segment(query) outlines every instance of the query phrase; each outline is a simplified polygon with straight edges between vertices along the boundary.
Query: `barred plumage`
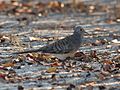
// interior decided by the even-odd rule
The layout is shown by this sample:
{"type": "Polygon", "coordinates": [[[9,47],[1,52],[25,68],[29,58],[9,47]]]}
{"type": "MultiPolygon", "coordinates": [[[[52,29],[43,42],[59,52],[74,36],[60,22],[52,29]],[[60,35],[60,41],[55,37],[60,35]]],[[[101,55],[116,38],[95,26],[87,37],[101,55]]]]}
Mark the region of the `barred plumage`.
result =
{"type": "MultiPolygon", "coordinates": [[[[66,59],[67,55],[71,54],[69,53],[75,54],[72,52],[74,52],[78,49],[79,49],[80,46],[82,41],[84,32],[85,32],[83,28],[79,26],[77,26],[72,29],[74,29],[74,33],[71,35],[64,38],[53,43],[46,46],[41,47],[40,49],[34,50],[25,51],[21,52],[16,52],[12,54],[21,54],[25,53],[38,52],[46,53],[55,54],[53,55],[58,54],[62,54],[60,55],[67,54],[65,56],[66,59]]],[[[58,57],[58,58],[62,59],[59,57],[58,57]]],[[[64,56],[62,56],[63,57],[64,59],[64,56]]]]}

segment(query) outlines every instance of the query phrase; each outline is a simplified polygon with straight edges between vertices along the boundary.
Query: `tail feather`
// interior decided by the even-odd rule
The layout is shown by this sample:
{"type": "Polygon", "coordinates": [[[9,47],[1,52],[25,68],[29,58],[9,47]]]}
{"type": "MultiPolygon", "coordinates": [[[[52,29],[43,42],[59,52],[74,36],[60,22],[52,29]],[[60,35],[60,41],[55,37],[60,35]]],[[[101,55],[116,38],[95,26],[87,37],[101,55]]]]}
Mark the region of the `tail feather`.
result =
{"type": "Polygon", "coordinates": [[[15,52],[11,54],[22,54],[35,52],[40,52],[40,49],[37,49],[33,50],[28,50],[20,52],[15,52]]]}

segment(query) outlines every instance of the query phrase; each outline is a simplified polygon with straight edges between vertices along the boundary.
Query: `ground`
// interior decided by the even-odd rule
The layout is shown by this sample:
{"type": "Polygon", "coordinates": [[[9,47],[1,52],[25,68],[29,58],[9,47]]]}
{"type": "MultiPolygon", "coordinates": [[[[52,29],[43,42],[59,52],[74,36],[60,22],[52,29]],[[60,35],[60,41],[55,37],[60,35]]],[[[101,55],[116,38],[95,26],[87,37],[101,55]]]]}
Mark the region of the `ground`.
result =
{"type": "Polygon", "coordinates": [[[120,90],[120,5],[119,7],[120,1],[118,0],[43,0],[34,0],[36,1],[28,0],[27,1],[21,0],[0,0],[0,32],[1,30],[0,37],[0,89],[3,90],[63,90],[95,90],[120,90]],[[63,61],[57,59],[51,56],[39,53],[32,53],[20,55],[13,55],[10,53],[26,50],[35,49],[48,44],[72,34],[73,32],[73,28],[75,25],[79,25],[83,27],[88,34],[85,34],[83,42],[81,46],[74,56],[73,58],[68,58],[63,61]]]}

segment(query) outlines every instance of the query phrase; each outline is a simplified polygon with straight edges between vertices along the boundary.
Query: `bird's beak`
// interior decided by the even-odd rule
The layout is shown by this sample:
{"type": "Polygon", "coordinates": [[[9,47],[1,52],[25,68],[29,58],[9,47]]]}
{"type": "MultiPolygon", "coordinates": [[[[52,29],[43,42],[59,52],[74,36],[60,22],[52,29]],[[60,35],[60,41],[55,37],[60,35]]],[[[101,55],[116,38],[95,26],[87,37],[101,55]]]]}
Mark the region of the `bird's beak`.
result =
{"type": "Polygon", "coordinates": [[[85,31],[84,33],[87,35],[91,35],[89,33],[85,31]]]}

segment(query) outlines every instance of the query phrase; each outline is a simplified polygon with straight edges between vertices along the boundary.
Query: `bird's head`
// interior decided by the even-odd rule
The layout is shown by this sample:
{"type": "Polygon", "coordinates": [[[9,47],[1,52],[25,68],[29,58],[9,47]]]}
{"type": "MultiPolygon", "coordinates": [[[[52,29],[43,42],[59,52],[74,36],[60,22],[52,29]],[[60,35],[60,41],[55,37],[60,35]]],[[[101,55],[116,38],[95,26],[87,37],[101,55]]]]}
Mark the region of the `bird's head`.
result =
{"type": "Polygon", "coordinates": [[[85,31],[81,26],[76,26],[72,29],[74,30],[74,34],[77,34],[82,35],[86,32],[85,31]]]}

